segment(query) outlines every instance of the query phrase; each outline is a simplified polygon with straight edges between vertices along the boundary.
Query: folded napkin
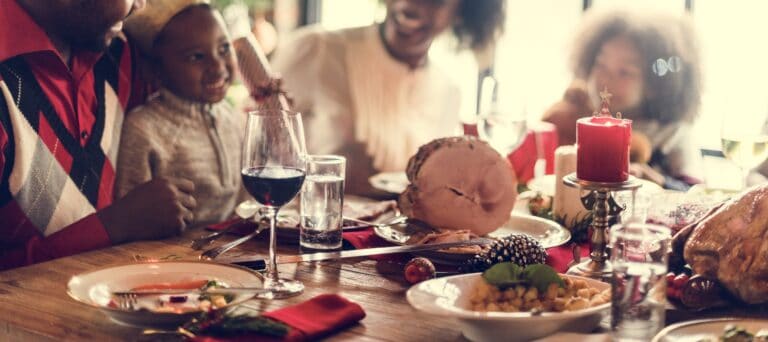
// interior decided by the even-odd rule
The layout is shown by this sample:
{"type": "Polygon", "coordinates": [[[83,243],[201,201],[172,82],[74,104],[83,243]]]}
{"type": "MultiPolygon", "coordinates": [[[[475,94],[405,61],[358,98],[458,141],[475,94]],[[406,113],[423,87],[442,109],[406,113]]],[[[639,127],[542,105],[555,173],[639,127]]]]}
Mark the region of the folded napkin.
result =
{"type": "MultiPolygon", "coordinates": [[[[346,241],[356,249],[361,249],[392,246],[393,244],[381,238],[375,234],[372,228],[343,232],[343,239],[346,241]]],[[[390,254],[386,255],[375,255],[368,257],[374,260],[407,260],[405,254],[390,254]]]]}
{"type": "MultiPolygon", "coordinates": [[[[573,243],[567,244],[547,249],[547,253],[548,255],[546,263],[558,272],[561,273],[565,273],[568,269],[568,264],[573,261],[573,243]]],[[[580,248],[580,253],[583,260],[589,256],[590,250],[589,242],[584,242],[586,243],[579,244],[580,248]]]]}
{"type": "MultiPolygon", "coordinates": [[[[316,340],[355,324],[367,316],[361,306],[335,294],[323,294],[301,303],[262,314],[262,316],[284,323],[290,327],[289,331],[282,341],[305,341],[316,340]]],[[[258,341],[280,341],[276,338],[251,334],[230,338],[222,338],[199,336],[192,340],[196,342],[221,342],[258,341]]]]}
{"type": "Polygon", "coordinates": [[[224,221],[206,226],[206,229],[216,231],[227,229],[231,228],[231,233],[239,235],[244,235],[248,234],[253,231],[256,227],[255,222],[236,217],[224,221]]]}

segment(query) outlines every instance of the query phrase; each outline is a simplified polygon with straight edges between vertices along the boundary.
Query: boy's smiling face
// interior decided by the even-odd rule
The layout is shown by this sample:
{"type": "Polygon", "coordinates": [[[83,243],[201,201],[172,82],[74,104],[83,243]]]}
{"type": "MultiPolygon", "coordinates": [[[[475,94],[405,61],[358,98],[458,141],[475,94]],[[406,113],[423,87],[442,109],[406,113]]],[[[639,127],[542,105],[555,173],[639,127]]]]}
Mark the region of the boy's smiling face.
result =
{"type": "Polygon", "coordinates": [[[229,38],[220,15],[213,9],[205,5],[198,5],[186,9],[175,16],[170,20],[158,37],[154,47],[154,54],[158,61],[158,72],[164,86],[176,95],[189,100],[208,103],[215,103],[221,101],[225,96],[234,76],[236,62],[229,38]]]}

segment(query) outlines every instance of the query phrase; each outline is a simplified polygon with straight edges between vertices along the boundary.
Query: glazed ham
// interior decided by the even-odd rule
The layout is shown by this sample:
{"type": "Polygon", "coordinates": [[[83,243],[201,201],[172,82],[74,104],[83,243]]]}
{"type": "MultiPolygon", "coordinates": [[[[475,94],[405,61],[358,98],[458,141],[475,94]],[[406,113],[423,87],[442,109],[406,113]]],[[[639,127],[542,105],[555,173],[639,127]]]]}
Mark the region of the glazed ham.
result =
{"type": "Polygon", "coordinates": [[[768,302],[768,184],[749,190],[730,200],[706,215],[699,221],[681,230],[674,238],[672,261],[682,253],[684,260],[691,266],[695,273],[716,279],[731,293],[746,303],[755,304],[768,302]]]}
{"type": "Polygon", "coordinates": [[[517,182],[513,172],[506,159],[484,142],[471,137],[449,137],[435,140],[421,147],[415,156],[408,161],[407,174],[410,184],[399,197],[398,204],[402,212],[410,218],[424,222],[434,228],[442,230],[468,230],[478,235],[484,235],[495,230],[508,220],[517,196],[517,182]]]}

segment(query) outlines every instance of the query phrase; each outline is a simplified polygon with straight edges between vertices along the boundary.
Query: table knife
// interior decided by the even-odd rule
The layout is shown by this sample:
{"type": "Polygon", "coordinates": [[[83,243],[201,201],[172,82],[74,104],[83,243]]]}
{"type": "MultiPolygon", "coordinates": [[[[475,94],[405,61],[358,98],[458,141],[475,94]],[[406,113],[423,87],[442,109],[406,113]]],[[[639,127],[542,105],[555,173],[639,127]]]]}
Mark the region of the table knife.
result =
{"type": "MultiPolygon", "coordinates": [[[[382,247],[360,249],[340,251],[323,252],[286,256],[283,255],[277,256],[277,263],[280,264],[317,261],[335,260],[376,255],[408,253],[443,249],[447,248],[489,244],[496,240],[488,238],[476,238],[471,240],[456,242],[400,246],[382,247]]],[[[240,257],[221,259],[216,260],[220,262],[240,265],[254,269],[262,269],[266,268],[266,259],[245,256],[247,257],[240,257]]]]}

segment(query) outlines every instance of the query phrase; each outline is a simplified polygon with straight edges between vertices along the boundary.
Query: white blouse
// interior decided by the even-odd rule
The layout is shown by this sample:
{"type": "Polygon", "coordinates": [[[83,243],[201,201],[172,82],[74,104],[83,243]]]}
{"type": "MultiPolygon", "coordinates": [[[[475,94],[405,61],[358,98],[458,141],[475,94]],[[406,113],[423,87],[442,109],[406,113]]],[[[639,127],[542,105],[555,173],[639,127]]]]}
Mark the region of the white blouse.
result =
{"type": "Polygon", "coordinates": [[[408,160],[420,146],[436,138],[453,135],[459,125],[460,90],[447,75],[430,62],[416,70],[394,59],[387,53],[376,25],[335,31],[325,31],[318,27],[309,27],[297,31],[295,37],[277,51],[272,61],[273,68],[282,76],[288,93],[294,100],[294,109],[304,113],[308,150],[314,154],[344,154],[352,144],[362,143],[374,169],[379,172],[405,170],[408,160]]]}

